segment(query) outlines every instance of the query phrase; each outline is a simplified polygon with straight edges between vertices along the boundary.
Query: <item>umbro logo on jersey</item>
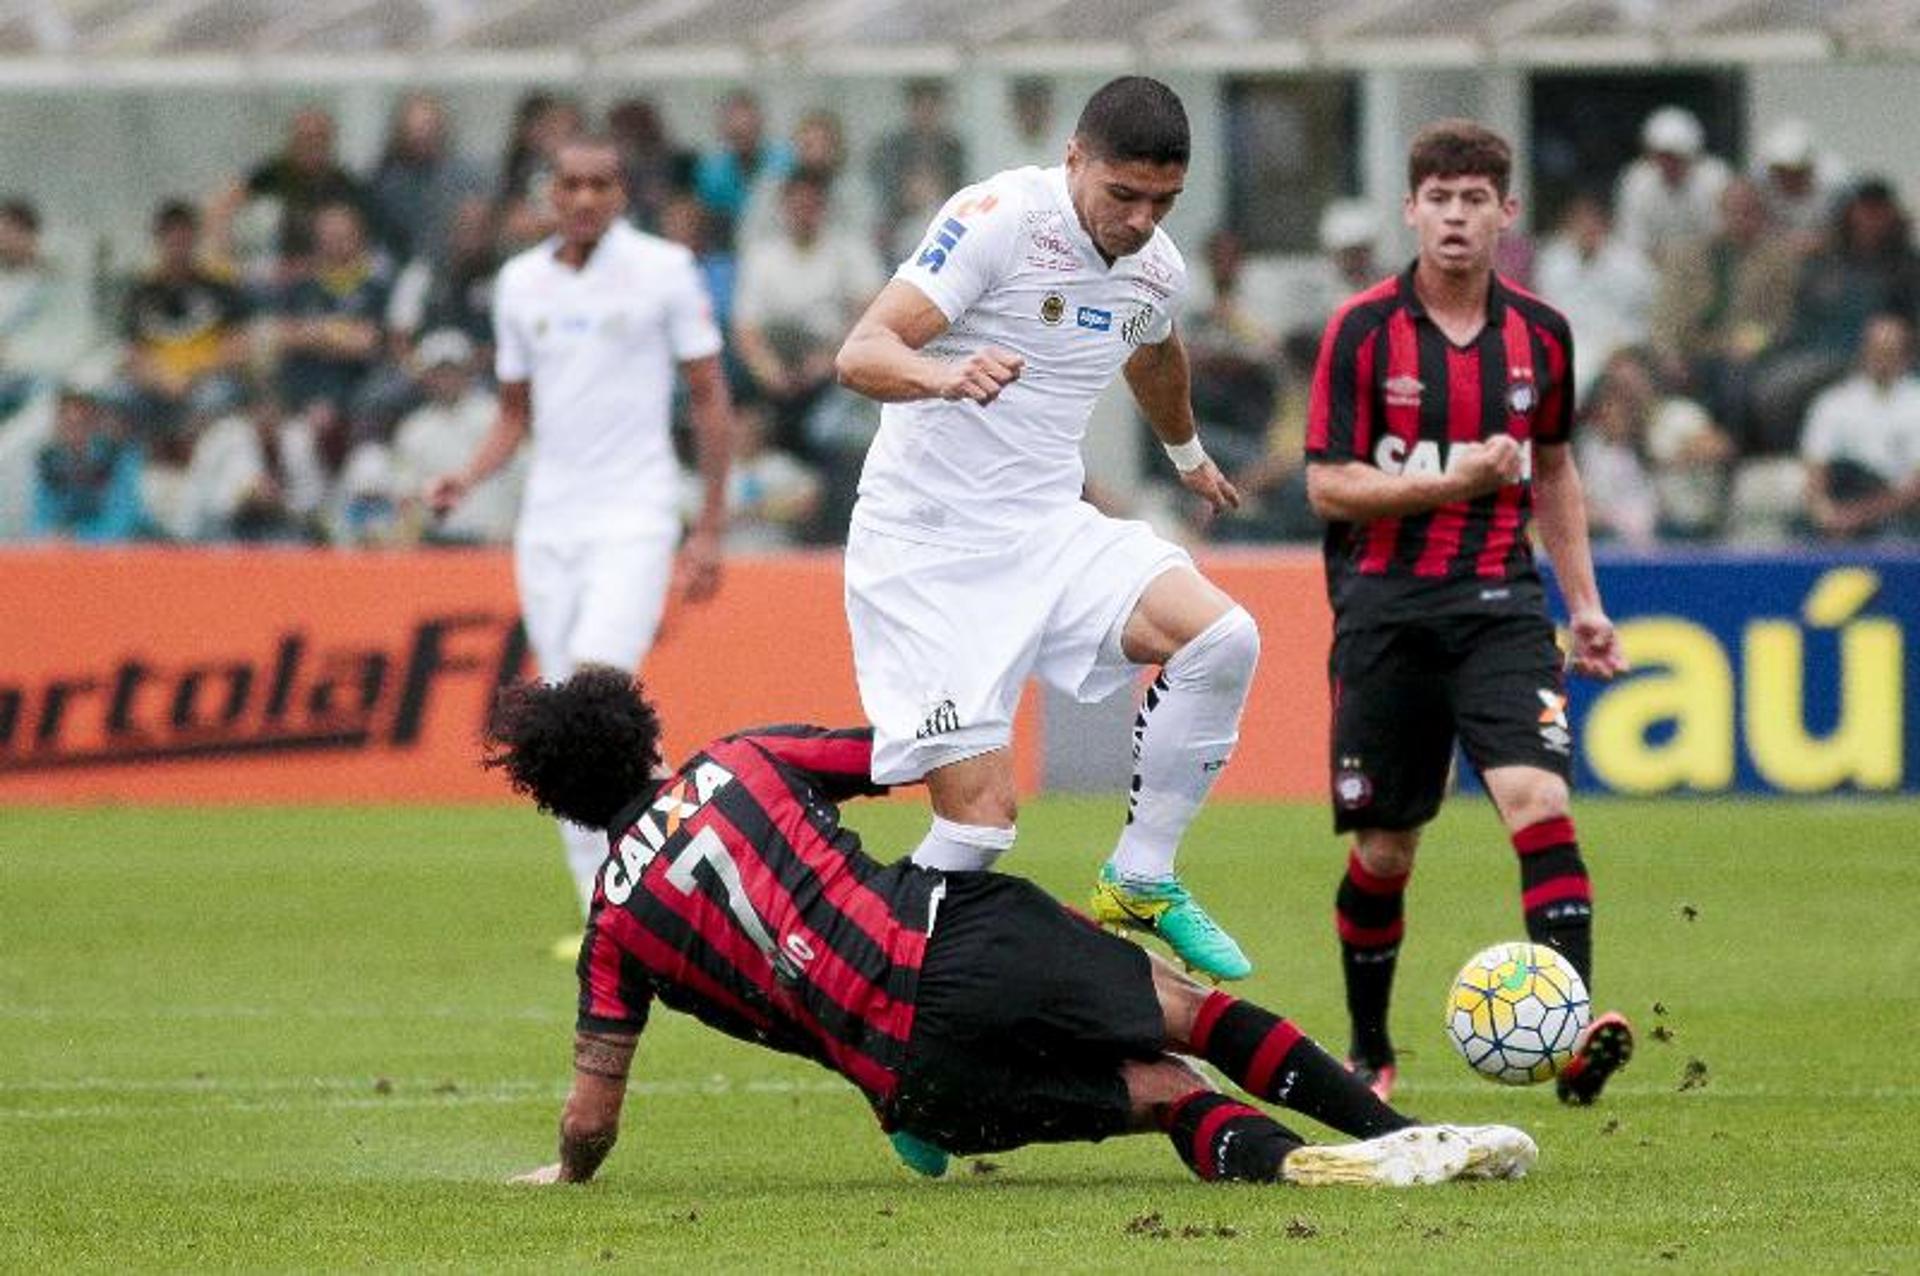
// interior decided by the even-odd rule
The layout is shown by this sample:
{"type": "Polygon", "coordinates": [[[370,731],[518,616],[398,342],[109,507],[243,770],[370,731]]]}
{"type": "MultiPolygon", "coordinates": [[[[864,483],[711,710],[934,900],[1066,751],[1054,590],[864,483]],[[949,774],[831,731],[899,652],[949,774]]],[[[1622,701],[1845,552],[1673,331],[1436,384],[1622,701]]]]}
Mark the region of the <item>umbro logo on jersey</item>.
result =
{"type": "Polygon", "coordinates": [[[945,266],[949,255],[966,234],[968,228],[956,218],[949,217],[935,230],[932,241],[925,247],[916,260],[916,265],[927,269],[930,273],[937,274],[945,266]]]}
{"type": "Polygon", "coordinates": [[[1045,295],[1040,307],[1039,314],[1042,321],[1049,326],[1056,326],[1062,322],[1066,307],[1066,300],[1062,294],[1056,292],[1045,295]]]}
{"type": "Polygon", "coordinates": [[[1081,328],[1101,332],[1110,331],[1112,323],[1111,311],[1083,306],[1078,308],[1076,316],[1076,325],[1081,328]]]}
{"type": "Polygon", "coordinates": [[[1415,377],[1407,376],[1396,376],[1386,380],[1384,384],[1385,401],[1389,406],[1416,407],[1420,405],[1424,388],[1423,383],[1415,377]]]}
{"type": "Polygon", "coordinates": [[[960,724],[954,702],[950,698],[942,700],[930,710],[916,732],[916,739],[924,740],[960,729],[960,724]]]}

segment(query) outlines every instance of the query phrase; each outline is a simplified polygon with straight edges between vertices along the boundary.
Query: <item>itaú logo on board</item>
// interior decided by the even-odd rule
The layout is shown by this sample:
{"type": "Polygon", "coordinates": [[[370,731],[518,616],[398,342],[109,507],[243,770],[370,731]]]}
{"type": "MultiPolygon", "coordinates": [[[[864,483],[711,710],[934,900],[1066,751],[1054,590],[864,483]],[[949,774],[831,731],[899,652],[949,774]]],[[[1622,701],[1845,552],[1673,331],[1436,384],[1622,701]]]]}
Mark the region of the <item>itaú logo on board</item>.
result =
{"type": "MultiPolygon", "coordinates": [[[[1380,438],[1374,447],[1373,460],[1376,467],[1384,472],[1395,475],[1440,474],[1452,471],[1463,457],[1462,447],[1478,445],[1453,445],[1433,440],[1410,441],[1397,435],[1389,434],[1380,438]]],[[[1530,439],[1519,442],[1521,457],[1521,482],[1532,480],[1533,451],[1530,439]]]]}
{"type": "Polygon", "coordinates": [[[111,666],[50,676],[35,685],[0,684],[0,776],[195,759],[411,747],[418,743],[436,697],[450,679],[485,682],[489,705],[494,691],[518,680],[527,653],[523,631],[513,615],[462,613],[423,616],[390,645],[318,644],[302,628],[285,629],[267,649],[215,654],[188,662],[161,662],[130,653],[111,666]]]}

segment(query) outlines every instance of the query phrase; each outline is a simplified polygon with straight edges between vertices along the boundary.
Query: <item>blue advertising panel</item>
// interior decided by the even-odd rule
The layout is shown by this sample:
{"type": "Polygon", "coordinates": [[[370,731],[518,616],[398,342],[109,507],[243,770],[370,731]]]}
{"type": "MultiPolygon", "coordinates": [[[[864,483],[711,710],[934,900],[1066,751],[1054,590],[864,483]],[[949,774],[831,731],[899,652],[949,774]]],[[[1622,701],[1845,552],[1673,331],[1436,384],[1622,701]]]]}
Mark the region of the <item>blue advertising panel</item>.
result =
{"type": "Polygon", "coordinates": [[[1802,795],[1914,792],[1920,785],[1913,759],[1920,754],[1920,716],[1914,704],[1916,645],[1920,645],[1920,551],[1602,556],[1596,568],[1606,608],[1617,626],[1634,672],[1610,684],[1570,678],[1571,714],[1577,740],[1576,785],[1586,790],[1632,795],[1735,792],[1802,795]]]}

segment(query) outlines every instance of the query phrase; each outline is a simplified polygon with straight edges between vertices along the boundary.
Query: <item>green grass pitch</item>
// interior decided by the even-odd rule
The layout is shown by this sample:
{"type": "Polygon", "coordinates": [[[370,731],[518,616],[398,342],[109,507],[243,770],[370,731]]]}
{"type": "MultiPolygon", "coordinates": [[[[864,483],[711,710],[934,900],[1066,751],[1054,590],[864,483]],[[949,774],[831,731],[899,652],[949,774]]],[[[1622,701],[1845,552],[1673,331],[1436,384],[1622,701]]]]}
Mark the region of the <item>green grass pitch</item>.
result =
{"type": "MultiPolygon", "coordinates": [[[[732,1043],[663,1011],[642,1045],[623,1138],[598,1183],[586,1189],[513,1189],[505,1177],[550,1159],[570,1060],[571,970],[547,952],[572,919],[557,840],[545,822],[519,809],[7,811],[0,824],[0,1269],[594,1269],[807,1271],[1196,1269],[1261,1271],[1920,1270],[1920,1088],[1911,1059],[1920,1012],[1920,808],[1911,803],[1581,803],[1578,814],[1598,888],[1598,1002],[1628,1011],[1642,1031],[1640,1054],[1595,1110],[1562,1110],[1547,1088],[1508,1091],[1473,1077],[1443,1040],[1438,1002],[1455,965],[1486,942],[1520,937],[1515,866],[1485,805],[1462,799],[1432,829],[1414,885],[1394,1023],[1404,1052],[1402,1106],[1430,1119],[1515,1122],[1536,1134],[1543,1160],[1528,1181],[1391,1192],[1205,1186],[1191,1180],[1160,1137],[1018,1151],[926,1183],[900,1169],[852,1088],[812,1066],[732,1043]]],[[[1316,807],[1218,804],[1188,840],[1186,875],[1259,963],[1247,991],[1339,1049],[1345,1036],[1330,903],[1344,854],[1316,807]]],[[[1078,902],[1111,835],[1118,801],[1050,800],[1028,806],[1013,867],[1078,902]]],[[[918,837],[921,808],[898,801],[849,814],[883,856],[918,837]]]]}

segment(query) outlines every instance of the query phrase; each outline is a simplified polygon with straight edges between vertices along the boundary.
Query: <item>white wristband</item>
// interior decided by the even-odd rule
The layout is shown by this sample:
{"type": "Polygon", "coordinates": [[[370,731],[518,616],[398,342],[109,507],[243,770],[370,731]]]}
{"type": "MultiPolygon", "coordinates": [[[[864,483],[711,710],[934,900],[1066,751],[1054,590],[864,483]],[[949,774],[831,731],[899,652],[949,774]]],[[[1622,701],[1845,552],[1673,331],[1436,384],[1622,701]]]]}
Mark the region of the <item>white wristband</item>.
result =
{"type": "Polygon", "coordinates": [[[1208,458],[1203,446],[1196,435],[1186,442],[1178,444],[1168,444],[1163,442],[1162,446],[1178,471],[1183,474],[1189,473],[1199,468],[1207,462],[1208,458]]]}

